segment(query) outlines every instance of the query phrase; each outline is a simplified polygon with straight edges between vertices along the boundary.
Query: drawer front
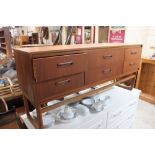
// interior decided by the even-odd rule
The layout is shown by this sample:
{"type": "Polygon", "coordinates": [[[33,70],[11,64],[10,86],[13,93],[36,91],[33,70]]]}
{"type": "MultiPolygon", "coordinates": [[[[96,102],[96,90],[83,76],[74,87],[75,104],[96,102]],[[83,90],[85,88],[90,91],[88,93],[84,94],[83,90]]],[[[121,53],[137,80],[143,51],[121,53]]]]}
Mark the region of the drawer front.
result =
{"type": "Polygon", "coordinates": [[[135,115],[135,111],[127,111],[123,113],[121,114],[123,115],[120,114],[121,117],[117,116],[119,117],[113,121],[108,121],[107,128],[123,128],[123,125],[127,123],[129,121],[133,120],[135,115]]]}
{"type": "Polygon", "coordinates": [[[105,129],[105,124],[104,126],[105,122],[104,120],[100,120],[98,121],[97,121],[93,124],[88,127],[90,129],[105,129]]]}
{"type": "Polygon", "coordinates": [[[108,113],[108,117],[107,126],[109,128],[118,128],[120,127],[116,127],[121,125],[119,124],[122,124],[122,122],[128,121],[128,120],[133,118],[135,114],[136,108],[137,110],[138,101],[134,101],[130,102],[124,106],[119,109],[116,110],[108,113]]]}
{"type": "Polygon", "coordinates": [[[78,87],[84,86],[84,73],[79,73],[81,74],[78,74],[71,76],[66,77],[57,79],[56,80],[52,80],[47,82],[44,82],[36,84],[36,88],[35,89],[37,95],[36,97],[38,101],[43,100],[41,99],[45,99],[57,94],[61,95],[62,94],[65,92],[70,91],[73,89],[80,88],[78,87]]]}
{"type": "Polygon", "coordinates": [[[109,78],[115,77],[117,75],[121,74],[123,69],[123,68],[122,64],[118,63],[117,64],[109,65],[105,65],[104,67],[95,69],[93,70],[88,70],[85,75],[86,80],[86,84],[91,84],[89,83],[96,82],[101,80],[105,80],[109,78]]]}
{"type": "Polygon", "coordinates": [[[33,62],[34,75],[36,82],[39,82],[44,81],[61,77],[69,75],[72,75],[78,73],[84,72],[87,68],[87,60],[86,53],[82,53],[84,54],[74,54],[70,55],[58,56],[44,58],[34,59],[33,62]]]}
{"type": "Polygon", "coordinates": [[[90,69],[92,69],[100,67],[104,67],[106,65],[115,64],[119,63],[123,65],[124,59],[124,48],[110,48],[108,49],[102,49],[94,50],[91,52],[89,52],[88,57],[89,70],[90,69]]]}
{"type": "Polygon", "coordinates": [[[134,119],[134,115],[132,112],[132,114],[125,116],[124,120],[120,123],[119,124],[115,124],[112,128],[117,129],[127,129],[132,128],[133,123],[134,119]]]}
{"type": "Polygon", "coordinates": [[[83,123],[77,128],[84,129],[102,129],[100,128],[105,129],[106,127],[107,113],[101,112],[99,115],[98,113],[96,117],[96,115],[91,117],[91,118],[88,119],[90,120],[83,122],[85,123],[83,123]]]}
{"type": "Polygon", "coordinates": [[[129,48],[125,49],[125,61],[130,61],[135,60],[140,61],[141,57],[141,48],[129,48]]]}
{"type": "Polygon", "coordinates": [[[129,119],[125,120],[126,121],[119,123],[121,124],[116,124],[110,127],[109,129],[128,129],[132,128],[133,123],[134,119],[129,117],[129,119]]]}
{"type": "Polygon", "coordinates": [[[134,72],[138,70],[139,69],[140,61],[133,60],[131,61],[126,61],[124,64],[124,70],[123,71],[124,73],[129,72],[134,72]]]}

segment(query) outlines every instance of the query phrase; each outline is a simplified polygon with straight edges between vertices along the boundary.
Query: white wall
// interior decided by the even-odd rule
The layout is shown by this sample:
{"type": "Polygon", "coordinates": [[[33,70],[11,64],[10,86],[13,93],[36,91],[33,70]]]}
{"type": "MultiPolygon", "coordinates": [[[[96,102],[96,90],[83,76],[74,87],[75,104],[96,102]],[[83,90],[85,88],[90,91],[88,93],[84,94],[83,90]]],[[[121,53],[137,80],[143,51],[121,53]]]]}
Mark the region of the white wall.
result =
{"type": "Polygon", "coordinates": [[[155,50],[151,49],[150,46],[155,46],[155,27],[143,26],[138,26],[134,27],[130,26],[131,27],[126,27],[125,42],[126,43],[138,43],[143,44],[143,54],[142,52],[143,57],[150,57],[154,52],[155,54],[155,50]]]}

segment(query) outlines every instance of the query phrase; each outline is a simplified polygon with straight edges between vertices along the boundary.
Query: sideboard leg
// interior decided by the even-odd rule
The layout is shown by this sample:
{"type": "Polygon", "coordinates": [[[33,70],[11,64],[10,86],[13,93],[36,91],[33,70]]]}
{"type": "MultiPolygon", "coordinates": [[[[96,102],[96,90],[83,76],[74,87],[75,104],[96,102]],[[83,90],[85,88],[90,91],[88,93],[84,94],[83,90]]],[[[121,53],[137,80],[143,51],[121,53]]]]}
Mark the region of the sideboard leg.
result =
{"type": "Polygon", "coordinates": [[[30,116],[29,110],[29,106],[27,98],[23,95],[23,98],[25,109],[27,116],[30,116]]]}
{"type": "Polygon", "coordinates": [[[42,117],[41,106],[39,104],[36,108],[37,115],[38,127],[40,129],[44,128],[43,127],[43,122],[42,117]]]}

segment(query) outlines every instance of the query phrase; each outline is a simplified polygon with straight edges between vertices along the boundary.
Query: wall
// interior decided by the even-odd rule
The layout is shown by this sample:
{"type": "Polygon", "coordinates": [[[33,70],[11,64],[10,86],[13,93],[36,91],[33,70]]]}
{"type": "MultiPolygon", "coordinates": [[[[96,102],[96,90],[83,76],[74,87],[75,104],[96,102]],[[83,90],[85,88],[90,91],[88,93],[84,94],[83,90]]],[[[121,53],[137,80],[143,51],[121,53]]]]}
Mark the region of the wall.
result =
{"type": "Polygon", "coordinates": [[[132,26],[128,26],[130,27],[126,27],[126,30],[125,43],[138,43],[143,44],[143,49],[142,56],[145,57],[150,57],[155,51],[155,50],[150,48],[150,46],[155,46],[155,27],[143,26],[138,26],[134,27],[132,26]]]}

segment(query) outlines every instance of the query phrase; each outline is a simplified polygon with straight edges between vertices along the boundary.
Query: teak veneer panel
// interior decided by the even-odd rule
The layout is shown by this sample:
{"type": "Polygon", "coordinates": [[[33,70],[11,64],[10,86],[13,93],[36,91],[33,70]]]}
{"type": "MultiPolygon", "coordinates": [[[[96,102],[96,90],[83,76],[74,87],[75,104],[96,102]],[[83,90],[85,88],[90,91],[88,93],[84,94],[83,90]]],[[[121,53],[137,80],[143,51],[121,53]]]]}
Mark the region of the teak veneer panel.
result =
{"type": "Polygon", "coordinates": [[[85,53],[83,53],[81,54],[67,55],[51,57],[42,58],[34,59],[33,61],[33,65],[34,75],[36,82],[39,82],[44,81],[61,77],[69,75],[73,75],[74,74],[83,72],[87,70],[87,54],[85,53]]]}

